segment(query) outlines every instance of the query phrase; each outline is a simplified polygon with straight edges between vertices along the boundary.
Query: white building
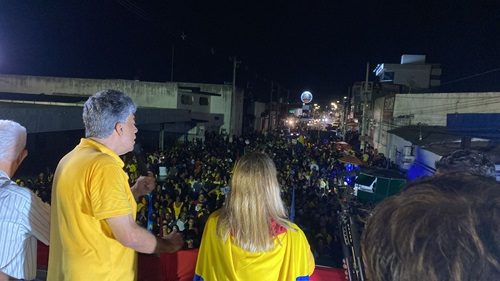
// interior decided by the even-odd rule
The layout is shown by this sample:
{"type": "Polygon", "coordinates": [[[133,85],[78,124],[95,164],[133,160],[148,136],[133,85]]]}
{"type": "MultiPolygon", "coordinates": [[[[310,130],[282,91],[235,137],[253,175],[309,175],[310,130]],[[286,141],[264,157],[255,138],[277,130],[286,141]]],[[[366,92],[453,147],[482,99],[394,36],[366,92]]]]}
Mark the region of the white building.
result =
{"type": "Polygon", "coordinates": [[[393,84],[404,85],[409,88],[410,92],[421,89],[425,89],[440,86],[440,77],[442,72],[439,64],[430,64],[426,63],[426,55],[402,55],[400,64],[396,64],[388,63],[378,64],[374,71],[382,83],[389,83],[393,84]]]}
{"type": "MultiPolygon", "coordinates": [[[[408,169],[420,152],[424,159],[428,159],[430,163],[424,163],[430,172],[434,167],[434,162],[447,152],[446,146],[450,149],[459,149],[461,137],[448,131],[446,127],[448,114],[481,113],[500,113],[500,92],[482,92],[478,93],[431,93],[387,95],[376,99],[373,105],[373,115],[369,123],[369,135],[370,143],[379,153],[383,153],[402,169],[408,169]]],[[[478,139],[473,139],[473,146],[480,147],[484,145],[484,140],[478,139]]],[[[498,161],[500,157],[496,155],[491,155],[494,161],[498,161]]]]}
{"type": "Polygon", "coordinates": [[[137,116],[136,120],[138,127],[142,130],[159,132],[160,142],[160,149],[162,145],[161,140],[164,134],[176,134],[185,138],[203,137],[205,131],[222,131],[230,134],[241,135],[243,108],[243,93],[237,91],[233,97],[232,85],[223,85],[171,82],[162,83],[127,80],[111,80],[9,75],[0,75],[0,118],[13,119],[24,124],[30,133],[72,130],[82,129],[83,125],[81,121],[82,104],[89,96],[103,89],[113,89],[125,92],[130,96],[138,106],[137,116]]]}

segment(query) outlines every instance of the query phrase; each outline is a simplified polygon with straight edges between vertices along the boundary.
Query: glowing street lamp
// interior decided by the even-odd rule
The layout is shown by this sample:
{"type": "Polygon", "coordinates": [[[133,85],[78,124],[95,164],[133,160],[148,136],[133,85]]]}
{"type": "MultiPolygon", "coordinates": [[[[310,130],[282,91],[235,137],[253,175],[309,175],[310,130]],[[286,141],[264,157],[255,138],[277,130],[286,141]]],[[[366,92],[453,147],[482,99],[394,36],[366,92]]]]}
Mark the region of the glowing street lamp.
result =
{"type": "Polygon", "coordinates": [[[313,100],[313,96],[311,92],[309,91],[304,91],[301,95],[301,100],[304,104],[308,104],[309,103],[313,100]]]}

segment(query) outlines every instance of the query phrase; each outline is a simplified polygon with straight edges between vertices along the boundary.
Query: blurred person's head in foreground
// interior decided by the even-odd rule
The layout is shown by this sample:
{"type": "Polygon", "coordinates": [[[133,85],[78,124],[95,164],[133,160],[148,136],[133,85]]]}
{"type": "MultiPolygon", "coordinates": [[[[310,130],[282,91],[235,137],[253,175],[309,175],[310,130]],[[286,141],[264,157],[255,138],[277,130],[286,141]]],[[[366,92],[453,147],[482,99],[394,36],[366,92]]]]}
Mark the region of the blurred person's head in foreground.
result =
{"type": "Polygon", "coordinates": [[[365,228],[362,240],[363,256],[367,278],[371,281],[394,280],[426,280],[430,281],[451,280],[461,281],[470,280],[499,280],[500,272],[500,184],[491,178],[467,174],[452,173],[437,176],[409,184],[401,194],[387,199],[376,207],[365,228]]]}

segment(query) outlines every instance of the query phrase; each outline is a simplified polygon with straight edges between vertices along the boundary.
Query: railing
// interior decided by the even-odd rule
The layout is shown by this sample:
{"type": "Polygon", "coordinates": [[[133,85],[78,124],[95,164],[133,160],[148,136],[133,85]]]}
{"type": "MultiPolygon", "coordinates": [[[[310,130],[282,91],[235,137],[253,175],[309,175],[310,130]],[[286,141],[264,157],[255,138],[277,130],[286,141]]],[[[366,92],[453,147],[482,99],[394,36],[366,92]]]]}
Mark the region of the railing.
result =
{"type": "MultiPolygon", "coordinates": [[[[192,281],[194,276],[196,261],[198,253],[198,249],[182,250],[172,254],[153,255],[139,254],[138,263],[138,281],[192,281]]],[[[329,267],[317,266],[313,275],[310,281],[345,281],[345,277],[343,269],[338,269],[329,267]]],[[[46,269],[48,264],[48,255],[49,247],[39,242],[37,255],[38,261],[38,267],[41,269],[46,269]]]]}

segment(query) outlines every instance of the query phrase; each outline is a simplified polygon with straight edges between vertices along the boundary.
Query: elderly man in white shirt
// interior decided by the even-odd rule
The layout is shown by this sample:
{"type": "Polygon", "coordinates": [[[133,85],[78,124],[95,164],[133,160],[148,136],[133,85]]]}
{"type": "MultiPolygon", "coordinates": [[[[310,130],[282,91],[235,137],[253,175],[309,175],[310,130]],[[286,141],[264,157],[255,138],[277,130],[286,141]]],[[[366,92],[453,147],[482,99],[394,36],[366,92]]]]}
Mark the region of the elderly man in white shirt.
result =
{"type": "Polygon", "coordinates": [[[28,189],[17,185],[11,178],[27,155],[26,144],[27,133],[25,128],[16,122],[8,120],[0,120],[0,281],[21,279],[22,280],[32,280],[36,279],[37,266],[36,262],[37,254],[37,239],[48,245],[49,241],[49,234],[50,206],[42,201],[38,196],[28,189]]]}

